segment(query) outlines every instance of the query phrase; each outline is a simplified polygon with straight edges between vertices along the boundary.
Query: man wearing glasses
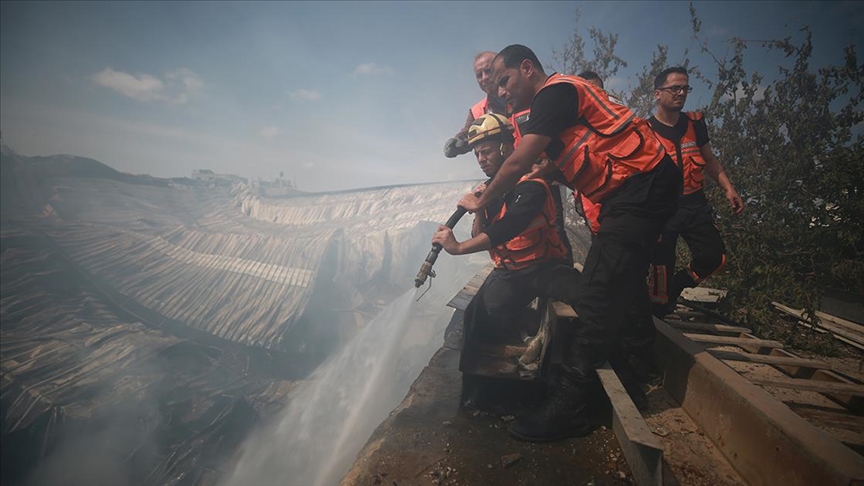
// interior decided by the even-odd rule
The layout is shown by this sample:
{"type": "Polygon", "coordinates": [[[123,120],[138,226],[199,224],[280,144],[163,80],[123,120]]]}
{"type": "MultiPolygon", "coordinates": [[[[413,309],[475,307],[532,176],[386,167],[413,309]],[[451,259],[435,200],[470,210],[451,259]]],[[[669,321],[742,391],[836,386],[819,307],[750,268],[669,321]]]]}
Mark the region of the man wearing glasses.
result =
{"type": "Polygon", "coordinates": [[[677,213],[667,222],[656,247],[653,265],[649,281],[649,287],[655,315],[661,317],[674,310],[677,299],[684,288],[694,287],[724,267],[726,262],[724,243],[714,223],[713,211],[706,198],[703,188],[704,173],[708,174],[724,191],[734,214],[739,215],[744,209],[744,204],[711,148],[706,125],[701,112],[682,112],[688,93],[693,90],[688,84],[689,79],[687,71],[684,67],[671,67],[661,72],[654,81],[657,110],[648,122],[668,153],[679,167],[683,175],[683,185],[677,213]],[[685,268],[674,273],[677,241],[679,235],[685,240],[692,255],[692,262],[685,268]]]}

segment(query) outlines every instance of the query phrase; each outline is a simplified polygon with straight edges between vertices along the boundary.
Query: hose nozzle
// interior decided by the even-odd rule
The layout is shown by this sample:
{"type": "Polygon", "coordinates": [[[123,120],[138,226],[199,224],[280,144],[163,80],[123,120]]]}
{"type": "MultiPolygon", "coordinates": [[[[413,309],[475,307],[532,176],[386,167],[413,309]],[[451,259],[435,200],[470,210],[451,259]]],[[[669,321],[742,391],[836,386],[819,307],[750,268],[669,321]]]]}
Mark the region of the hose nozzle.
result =
{"type": "Polygon", "coordinates": [[[434,248],[429,254],[424,262],[421,266],[415,279],[415,288],[421,287],[426,281],[428,277],[435,278],[436,274],[432,268],[437,258],[440,247],[437,247],[438,251],[434,248]]]}
{"type": "MultiPolygon", "coordinates": [[[[440,244],[435,243],[426,258],[415,278],[415,288],[418,288],[424,284],[429,276],[433,278],[437,275],[432,268],[442,248],[440,244]]],[[[459,207],[451,216],[445,224],[448,227],[452,229],[466,212],[464,208],[459,207]]],[[[475,194],[479,196],[480,192],[475,194]]]]}

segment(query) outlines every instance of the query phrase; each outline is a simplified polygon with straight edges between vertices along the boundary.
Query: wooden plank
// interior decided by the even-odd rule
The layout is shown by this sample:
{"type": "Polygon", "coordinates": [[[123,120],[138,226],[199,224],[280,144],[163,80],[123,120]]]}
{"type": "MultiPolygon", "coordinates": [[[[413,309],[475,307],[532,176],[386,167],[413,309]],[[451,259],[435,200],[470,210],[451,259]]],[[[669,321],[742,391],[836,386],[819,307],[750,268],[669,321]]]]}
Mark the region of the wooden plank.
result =
{"type": "Polygon", "coordinates": [[[788,357],[736,352],[732,351],[724,351],[712,349],[708,352],[718,359],[729,361],[742,361],[756,363],[762,363],[774,365],[782,365],[798,367],[804,367],[812,369],[831,369],[828,363],[816,360],[794,357],[788,357]]]}
{"type": "Polygon", "coordinates": [[[864,334],[864,325],[859,324],[818,310],[814,313],[821,319],[842,327],[852,332],[860,334],[864,334]]]}
{"type": "MultiPolygon", "coordinates": [[[[837,339],[854,346],[860,349],[864,350],[864,333],[861,332],[862,326],[856,324],[834,316],[829,315],[820,311],[816,311],[816,316],[820,321],[818,326],[833,333],[837,339]]],[[[812,320],[805,317],[803,310],[794,309],[778,302],[771,302],[774,307],[784,313],[802,320],[807,327],[813,325],[812,320]]]]}
{"type": "Polygon", "coordinates": [[[848,383],[839,383],[810,379],[777,379],[757,377],[747,377],[752,383],[764,386],[769,386],[818,392],[828,394],[840,394],[852,396],[864,397],[864,385],[848,383]]]}
{"type": "Polygon", "coordinates": [[[652,433],[616,375],[608,363],[597,370],[598,376],[611,402],[613,411],[613,430],[637,485],[662,485],[662,463],[663,449],[662,444],[656,436],[652,433]]]}
{"type": "Polygon", "coordinates": [[[686,288],[682,291],[681,296],[684,300],[702,303],[717,303],[728,295],[726,290],[703,287],[695,287],[693,288],[686,288]]]}
{"type": "MultiPolygon", "coordinates": [[[[861,414],[864,413],[864,399],[859,396],[852,396],[839,393],[841,394],[828,394],[827,397],[842,405],[851,411],[861,414]]],[[[831,370],[818,370],[813,373],[812,379],[838,383],[853,384],[858,384],[831,370]]]]}
{"type": "Polygon", "coordinates": [[[458,294],[450,300],[447,305],[448,306],[459,310],[464,311],[470,303],[473,297],[465,296],[461,294],[458,294]]]}
{"type": "Polygon", "coordinates": [[[557,301],[552,301],[552,305],[556,316],[560,318],[573,318],[577,317],[577,313],[575,311],[570,305],[557,301]]]}
{"type": "MultiPolygon", "coordinates": [[[[864,434],[860,430],[856,431],[841,428],[837,428],[828,426],[825,430],[839,441],[855,449],[860,451],[863,446],[864,448],[864,434]]],[[[855,486],[859,486],[857,483],[855,486]]]]}
{"type": "Polygon", "coordinates": [[[782,348],[783,344],[776,341],[742,337],[716,336],[688,333],[683,334],[694,342],[706,344],[727,345],[732,345],[767,348],[782,348]]]}
{"type": "Polygon", "coordinates": [[[750,329],[744,327],[732,326],[721,324],[700,323],[676,320],[666,319],[666,322],[677,329],[711,332],[718,332],[738,334],[745,333],[749,333],[750,329]]]}
{"type": "Polygon", "coordinates": [[[448,302],[447,306],[464,311],[470,302],[479,290],[488,275],[494,268],[494,264],[488,264],[477,274],[448,302]]]}
{"type": "Polygon", "coordinates": [[[816,408],[794,404],[789,406],[802,417],[836,428],[843,428],[851,430],[864,431],[864,417],[851,414],[843,410],[831,410],[823,408],[816,408]]]}
{"type": "Polygon", "coordinates": [[[655,348],[665,375],[664,388],[680,403],[682,408],[721,451],[746,482],[754,486],[760,485],[809,486],[816,484],[852,485],[864,480],[864,458],[808,422],[761,388],[749,382],[728,366],[661,320],[654,319],[658,333],[655,348]]]}
{"type": "Polygon", "coordinates": [[[829,331],[828,328],[821,326],[815,326],[809,323],[799,319],[798,324],[807,328],[812,329],[819,333],[824,334],[830,332],[833,338],[857,348],[860,350],[864,350],[864,345],[862,343],[846,337],[844,335],[829,331]]]}

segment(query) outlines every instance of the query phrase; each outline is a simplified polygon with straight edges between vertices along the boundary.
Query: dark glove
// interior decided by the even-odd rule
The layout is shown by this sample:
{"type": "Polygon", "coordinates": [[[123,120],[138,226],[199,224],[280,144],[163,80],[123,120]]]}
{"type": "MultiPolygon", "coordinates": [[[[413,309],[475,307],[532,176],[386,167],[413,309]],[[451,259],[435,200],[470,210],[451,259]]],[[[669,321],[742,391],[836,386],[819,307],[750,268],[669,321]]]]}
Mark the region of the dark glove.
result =
{"type": "Polygon", "coordinates": [[[459,137],[454,137],[447,140],[444,147],[444,153],[447,158],[453,158],[459,155],[467,153],[470,151],[467,141],[459,137]]]}

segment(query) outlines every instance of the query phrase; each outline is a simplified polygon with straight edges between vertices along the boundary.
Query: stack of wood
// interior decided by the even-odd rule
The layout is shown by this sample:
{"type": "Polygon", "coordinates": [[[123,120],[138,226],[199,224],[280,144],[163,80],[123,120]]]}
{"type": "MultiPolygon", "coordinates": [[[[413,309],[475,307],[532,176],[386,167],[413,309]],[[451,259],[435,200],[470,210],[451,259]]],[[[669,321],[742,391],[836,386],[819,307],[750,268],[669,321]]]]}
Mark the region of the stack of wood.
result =
{"type": "Polygon", "coordinates": [[[821,311],[815,311],[814,315],[809,315],[802,309],[795,309],[778,302],[772,302],[772,305],[781,312],[797,318],[799,325],[816,330],[821,333],[829,333],[836,339],[842,342],[858,349],[864,351],[864,325],[821,311]]]}

